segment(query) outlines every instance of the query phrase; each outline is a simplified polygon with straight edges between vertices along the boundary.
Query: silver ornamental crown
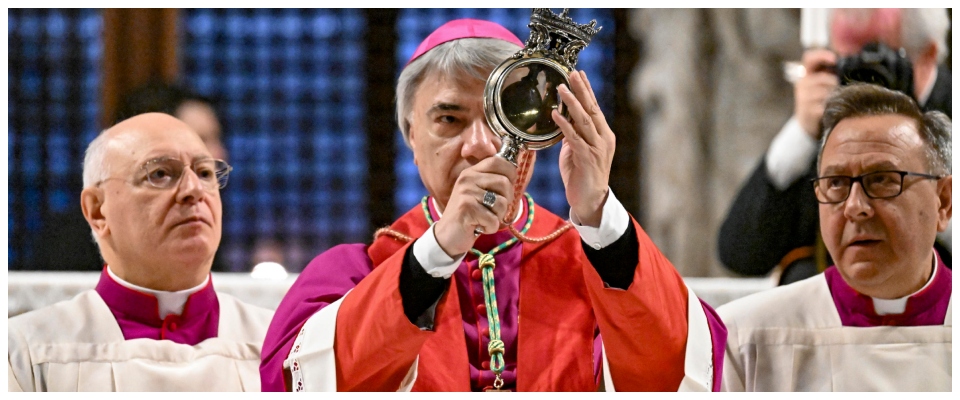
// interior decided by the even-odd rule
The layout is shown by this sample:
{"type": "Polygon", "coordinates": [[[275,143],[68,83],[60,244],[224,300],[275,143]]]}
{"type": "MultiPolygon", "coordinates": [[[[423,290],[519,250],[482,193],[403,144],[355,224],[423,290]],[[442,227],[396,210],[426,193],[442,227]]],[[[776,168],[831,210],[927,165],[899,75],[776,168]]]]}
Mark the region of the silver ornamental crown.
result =
{"type": "Polygon", "coordinates": [[[569,9],[565,9],[558,15],[548,8],[533,8],[531,15],[531,20],[528,26],[531,30],[529,39],[525,42],[525,48],[516,54],[516,58],[537,56],[554,59],[572,72],[577,64],[579,52],[589,44],[593,36],[597,34],[602,27],[598,27],[595,19],[586,24],[579,24],[573,21],[568,15],[569,9]]]}

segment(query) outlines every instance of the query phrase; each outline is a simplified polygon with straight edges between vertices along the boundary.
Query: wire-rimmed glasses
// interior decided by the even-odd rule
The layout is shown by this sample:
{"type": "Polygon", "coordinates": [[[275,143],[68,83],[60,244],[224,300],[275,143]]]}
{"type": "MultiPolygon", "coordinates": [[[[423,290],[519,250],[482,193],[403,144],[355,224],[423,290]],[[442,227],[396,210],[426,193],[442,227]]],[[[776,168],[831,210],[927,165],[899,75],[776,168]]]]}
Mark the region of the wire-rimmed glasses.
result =
{"type": "MultiPolygon", "coordinates": [[[[140,168],[140,174],[136,180],[143,179],[151,186],[161,189],[168,189],[178,185],[185,171],[188,167],[196,174],[204,190],[213,191],[224,188],[228,181],[229,174],[232,170],[231,166],[223,160],[209,158],[197,160],[190,164],[184,162],[176,158],[168,157],[162,157],[146,161],[140,168]]],[[[96,186],[105,181],[113,179],[125,179],[117,177],[111,177],[99,181],[96,186]]]]}

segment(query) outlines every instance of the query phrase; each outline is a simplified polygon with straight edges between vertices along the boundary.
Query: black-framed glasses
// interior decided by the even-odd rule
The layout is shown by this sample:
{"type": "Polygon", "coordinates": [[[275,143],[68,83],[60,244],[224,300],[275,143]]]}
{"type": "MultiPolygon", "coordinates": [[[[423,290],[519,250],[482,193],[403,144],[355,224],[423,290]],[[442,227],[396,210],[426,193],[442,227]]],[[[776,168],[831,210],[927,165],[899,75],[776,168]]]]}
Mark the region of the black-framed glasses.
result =
{"type": "Polygon", "coordinates": [[[853,177],[840,175],[819,177],[812,180],[818,202],[826,204],[833,204],[844,202],[849,196],[853,183],[859,182],[866,196],[874,199],[891,198],[900,195],[903,189],[903,181],[905,176],[915,176],[926,179],[939,179],[943,177],[934,175],[903,171],[877,171],[853,177]]]}

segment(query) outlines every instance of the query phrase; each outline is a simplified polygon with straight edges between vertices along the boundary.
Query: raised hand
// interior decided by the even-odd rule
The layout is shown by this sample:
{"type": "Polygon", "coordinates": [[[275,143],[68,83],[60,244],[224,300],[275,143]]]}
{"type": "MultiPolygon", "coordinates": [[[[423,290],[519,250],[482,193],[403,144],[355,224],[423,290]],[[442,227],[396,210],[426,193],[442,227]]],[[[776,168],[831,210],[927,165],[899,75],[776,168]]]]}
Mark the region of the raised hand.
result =
{"type": "Polygon", "coordinates": [[[824,66],[831,66],[836,64],[836,56],[833,52],[823,49],[815,49],[804,52],[802,60],[806,73],[795,84],[795,105],[794,114],[798,122],[807,134],[819,141],[821,134],[819,130],[819,122],[822,117],[827,97],[839,84],[838,77],[833,73],[822,70],[824,66]]]}
{"type": "Polygon", "coordinates": [[[563,146],[560,154],[559,165],[568,203],[580,223],[587,226],[598,227],[602,216],[602,209],[608,192],[609,178],[616,141],[615,136],[604,117],[584,71],[575,71],[570,74],[571,89],[562,84],[558,88],[562,101],[566,106],[570,116],[570,122],[553,110],[553,118],[564,133],[563,146]]]}

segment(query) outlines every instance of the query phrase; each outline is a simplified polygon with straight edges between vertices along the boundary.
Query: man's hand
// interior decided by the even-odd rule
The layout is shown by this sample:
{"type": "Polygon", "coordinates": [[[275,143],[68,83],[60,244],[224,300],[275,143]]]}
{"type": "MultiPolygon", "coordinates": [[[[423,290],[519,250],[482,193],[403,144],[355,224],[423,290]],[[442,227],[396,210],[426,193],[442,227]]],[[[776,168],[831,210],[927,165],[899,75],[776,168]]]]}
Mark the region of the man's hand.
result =
{"type": "Polygon", "coordinates": [[[508,205],[513,201],[513,185],[516,180],[516,167],[501,157],[492,156],[485,159],[461,172],[454,186],[449,200],[443,212],[443,216],[436,224],[434,233],[438,243],[447,255],[455,258],[471,249],[476,239],[475,229],[479,227],[485,234],[492,234],[498,230],[508,205]],[[489,209],[482,203],[486,191],[492,191],[496,196],[493,207],[489,209]]]}
{"type": "Polygon", "coordinates": [[[554,109],[552,117],[564,133],[563,146],[560,153],[559,165],[562,179],[565,186],[567,200],[575,216],[584,226],[599,227],[602,215],[602,209],[608,192],[609,178],[615,147],[615,136],[605,120],[585,73],[581,70],[570,73],[571,89],[561,84],[558,89],[562,100],[572,118],[569,122],[554,109]]]}
{"type": "Polygon", "coordinates": [[[798,80],[795,85],[795,107],[794,114],[798,122],[805,132],[816,140],[820,139],[819,123],[824,111],[826,99],[839,84],[839,79],[835,74],[822,70],[824,66],[832,66],[836,64],[836,56],[832,51],[821,49],[813,49],[804,52],[802,61],[806,71],[805,75],[798,80]]]}

